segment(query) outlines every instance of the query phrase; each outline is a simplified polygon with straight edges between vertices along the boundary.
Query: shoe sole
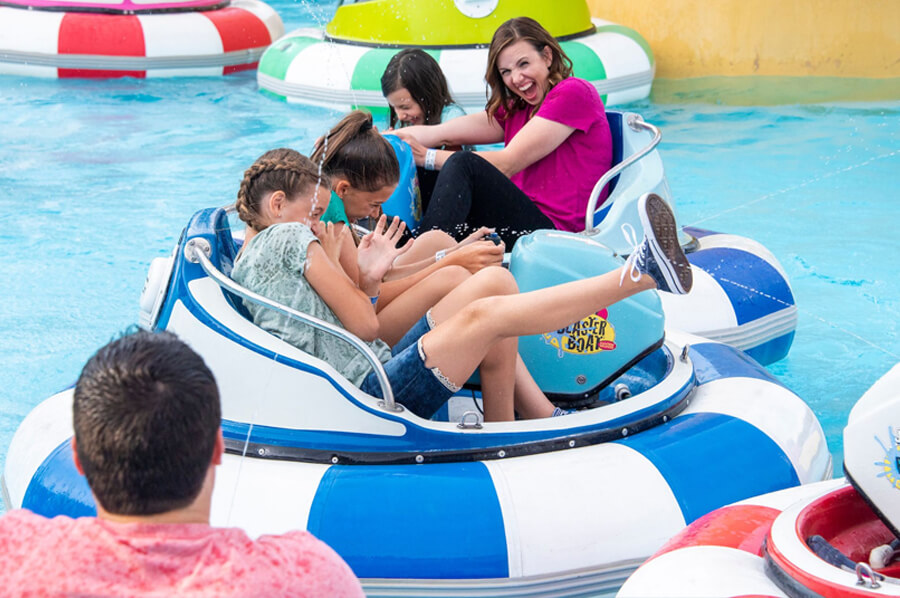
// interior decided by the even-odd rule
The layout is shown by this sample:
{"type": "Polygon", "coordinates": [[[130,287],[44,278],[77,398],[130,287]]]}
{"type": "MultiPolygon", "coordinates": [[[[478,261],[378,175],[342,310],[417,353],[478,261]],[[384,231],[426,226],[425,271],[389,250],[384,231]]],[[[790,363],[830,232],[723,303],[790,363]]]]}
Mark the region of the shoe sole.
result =
{"type": "Polygon", "coordinates": [[[678,241],[676,225],[673,214],[667,203],[659,195],[648,193],[640,198],[638,206],[641,220],[650,249],[668,286],[681,294],[686,294],[691,290],[693,280],[691,267],[678,241]]]}

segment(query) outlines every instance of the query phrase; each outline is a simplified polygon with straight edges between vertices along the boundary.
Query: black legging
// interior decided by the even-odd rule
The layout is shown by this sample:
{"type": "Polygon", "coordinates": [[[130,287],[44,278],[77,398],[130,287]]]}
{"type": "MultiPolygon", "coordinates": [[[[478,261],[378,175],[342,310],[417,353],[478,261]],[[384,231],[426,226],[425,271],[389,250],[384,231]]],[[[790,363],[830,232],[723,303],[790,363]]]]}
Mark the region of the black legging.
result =
{"type": "Polygon", "coordinates": [[[481,226],[494,227],[509,251],[518,238],[537,229],[551,229],[556,228],[553,222],[534,204],[530,198],[494,166],[482,158],[469,151],[458,151],[448,158],[441,169],[430,201],[419,228],[419,233],[438,228],[460,240],[481,226]]]}

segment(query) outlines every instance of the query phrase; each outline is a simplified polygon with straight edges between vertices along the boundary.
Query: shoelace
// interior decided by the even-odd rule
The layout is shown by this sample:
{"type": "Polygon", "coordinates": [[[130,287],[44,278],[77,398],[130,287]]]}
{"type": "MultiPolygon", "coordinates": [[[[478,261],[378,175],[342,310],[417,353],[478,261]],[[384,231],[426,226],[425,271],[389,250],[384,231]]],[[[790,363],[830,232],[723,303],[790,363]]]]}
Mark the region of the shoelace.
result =
{"type": "Polygon", "coordinates": [[[630,254],[622,268],[620,277],[619,286],[621,287],[624,281],[624,278],[627,272],[630,278],[633,282],[637,282],[641,279],[642,272],[641,268],[644,264],[645,259],[644,254],[640,249],[642,244],[638,242],[636,232],[632,225],[626,222],[621,225],[622,234],[626,242],[631,244],[632,248],[630,254]]]}

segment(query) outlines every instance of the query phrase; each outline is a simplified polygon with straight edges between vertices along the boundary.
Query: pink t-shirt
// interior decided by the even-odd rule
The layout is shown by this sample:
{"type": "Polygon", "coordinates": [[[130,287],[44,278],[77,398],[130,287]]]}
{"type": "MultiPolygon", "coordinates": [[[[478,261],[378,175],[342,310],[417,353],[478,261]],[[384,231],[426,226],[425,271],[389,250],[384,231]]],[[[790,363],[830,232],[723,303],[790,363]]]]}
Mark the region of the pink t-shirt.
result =
{"type": "MultiPolygon", "coordinates": [[[[577,232],[584,230],[586,208],[591,191],[598,180],[612,165],[612,138],[603,103],[594,86],[584,80],[569,76],[550,89],[535,116],[572,127],[576,130],[554,151],[510,178],[522,190],[559,229],[577,232]]],[[[520,110],[504,121],[505,110],[502,106],[496,113],[497,122],[504,128],[504,141],[506,146],[529,120],[530,109],[520,110]]],[[[601,201],[607,196],[604,191],[601,201]]]]}
{"type": "Polygon", "coordinates": [[[91,517],[73,519],[62,516],[48,519],[25,510],[13,510],[0,518],[0,595],[16,597],[67,596],[189,597],[363,597],[362,588],[349,567],[333,550],[307,532],[297,531],[278,536],[262,536],[254,541],[237,528],[215,528],[201,524],[171,524],[115,523],[91,517]]]}

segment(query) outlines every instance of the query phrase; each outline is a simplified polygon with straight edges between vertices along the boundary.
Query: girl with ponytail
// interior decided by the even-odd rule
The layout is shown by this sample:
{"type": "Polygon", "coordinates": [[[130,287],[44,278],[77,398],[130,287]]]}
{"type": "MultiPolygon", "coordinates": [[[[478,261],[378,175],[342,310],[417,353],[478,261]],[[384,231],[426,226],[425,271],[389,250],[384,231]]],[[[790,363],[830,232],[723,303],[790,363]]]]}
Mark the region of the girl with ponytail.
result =
{"type": "MultiPolygon", "coordinates": [[[[317,140],[310,158],[330,180],[331,195],[328,207],[321,217],[322,222],[335,224],[338,231],[365,218],[377,219],[381,212],[381,206],[392,194],[399,180],[400,168],[393,149],[375,127],[370,113],[357,110],[348,114],[324,136],[317,140]]],[[[446,266],[460,266],[472,274],[487,266],[501,264],[505,246],[483,241],[492,230],[484,227],[477,230],[459,243],[444,232],[435,230],[419,236],[411,250],[396,261],[386,275],[387,284],[383,287],[378,310],[446,266]]],[[[431,280],[429,284],[438,286],[429,290],[430,306],[455,286],[451,281],[455,277],[444,277],[431,280]]],[[[341,261],[346,272],[354,279],[356,258],[345,248],[341,261]]]]}

